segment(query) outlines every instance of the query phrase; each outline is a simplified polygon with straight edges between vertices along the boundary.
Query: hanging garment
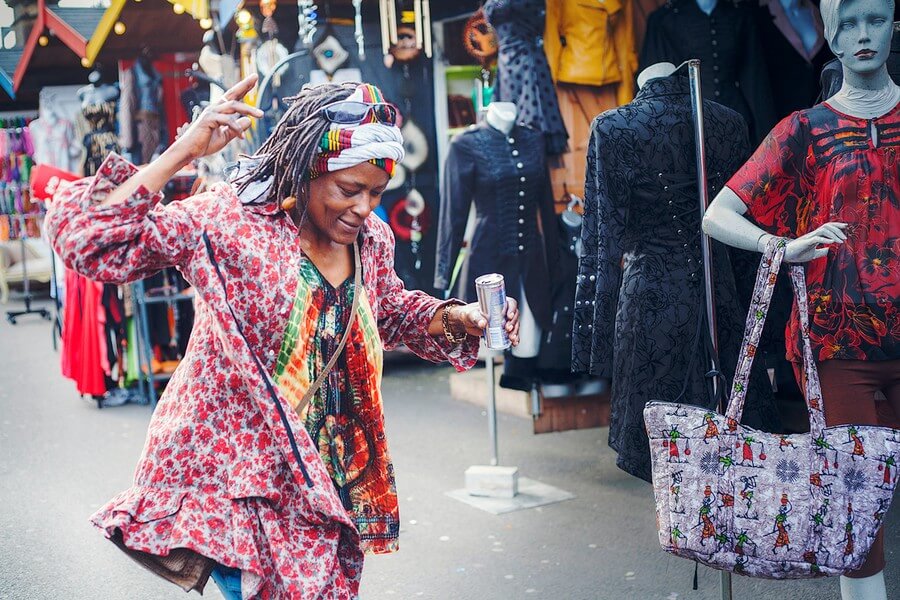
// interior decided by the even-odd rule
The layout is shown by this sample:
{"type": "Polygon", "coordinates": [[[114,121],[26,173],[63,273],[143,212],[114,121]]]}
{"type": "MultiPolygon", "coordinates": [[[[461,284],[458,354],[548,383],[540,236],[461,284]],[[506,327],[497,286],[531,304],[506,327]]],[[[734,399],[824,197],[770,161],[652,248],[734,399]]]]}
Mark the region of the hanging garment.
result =
{"type": "Polygon", "coordinates": [[[573,307],[576,289],[581,232],[581,225],[575,223],[581,219],[576,214],[565,212],[553,219],[558,233],[556,239],[557,249],[550,279],[552,312],[550,326],[544,332],[541,351],[538,357],[538,367],[547,378],[559,379],[571,377],[572,332],[574,313],[573,307]],[[574,220],[571,215],[576,215],[574,220]]]}
{"type": "Polygon", "coordinates": [[[84,168],[84,175],[95,175],[103,161],[110,152],[119,152],[118,138],[116,130],[116,101],[109,101],[101,103],[84,105],[82,110],[84,118],[88,124],[89,130],[84,139],[86,154],[84,168]]]}
{"type": "Polygon", "coordinates": [[[557,155],[565,151],[568,135],[562,121],[546,55],[543,50],[543,35],[545,27],[545,9],[544,0],[487,0],[483,11],[496,32],[499,45],[495,101],[514,102],[519,110],[518,122],[543,132],[545,139],[546,154],[557,155]]]}
{"type": "Polygon", "coordinates": [[[120,141],[129,154],[140,164],[148,164],[155,154],[163,150],[168,140],[167,128],[163,108],[163,78],[147,57],[140,57],[129,70],[120,72],[120,86],[122,90],[119,114],[120,141]]]}
{"type": "MultiPolygon", "coordinates": [[[[631,104],[603,114],[596,119],[589,149],[584,222],[582,229],[583,254],[579,266],[573,335],[573,370],[612,379],[609,445],[618,452],[618,467],[649,482],[651,477],[649,449],[642,408],[651,400],[675,398],[685,402],[709,397],[707,339],[704,316],[704,285],[693,122],[687,78],[673,76],[649,81],[631,104]]],[[[708,100],[704,104],[710,198],[715,195],[750,152],[744,124],[737,113],[708,100]]],[[[714,242],[714,272],[721,370],[728,382],[733,376],[746,315],[737,297],[732,270],[725,247],[714,242]]],[[[769,431],[780,425],[768,383],[761,368],[754,373],[746,423],[769,431]]]]}
{"type": "Polygon", "coordinates": [[[107,352],[105,341],[106,334],[101,301],[103,285],[89,280],[69,269],[65,269],[65,291],[64,312],[60,358],[62,375],[74,381],[79,394],[97,396],[102,396],[107,390],[106,375],[109,369],[104,369],[104,365],[108,365],[107,352]]]}
{"type": "Polygon", "coordinates": [[[823,66],[833,56],[824,40],[824,28],[818,8],[809,0],[799,2],[801,8],[808,11],[816,41],[809,50],[782,5],[782,0],[760,0],[759,6],[754,9],[755,17],[772,90],[775,115],[779,120],[795,111],[809,108],[814,105],[819,94],[819,80],[823,66]]]}
{"type": "Polygon", "coordinates": [[[704,98],[720,103],[740,113],[746,122],[752,144],[764,138],[776,121],[767,69],[753,14],[749,8],[724,0],[719,1],[709,16],[698,7],[696,0],[673,0],[652,13],[648,18],[646,35],[640,59],[640,70],[660,62],[670,62],[677,65],[688,59],[701,59],[702,89],[704,98]]]}
{"type": "Polygon", "coordinates": [[[616,100],[621,85],[611,84],[602,87],[558,82],[556,92],[564,124],[570,136],[569,146],[555,166],[551,166],[551,180],[554,198],[560,198],[567,192],[582,197],[588,143],[593,120],[599,114],[622,104],[616,100]]]}
{"type": "Polygon", "coordinates": [[[544,47],[553,79],[558,82],[596,86],[617,84],[617,99],[619,105],[629,102],[634,98],[634,76],[637,65],[634,34],[633,0],[606,0],[602,2],[579,0],[547,0],[546,31],[544,35],[544,47]]]}
{"type": "MultiPolygon", "coordinates": [[[[840,114],[825,103],[785,118],[727,185],[749,206],[747,215],[772,234],[797,238],[831,221],[848,223],[846,242],[831,247],[827,256],[807,263],[806,273],[811,305],[810,337],[815,360],[892,360],[900,358],[900,259],[896,245],[900,237],[900,175],[897,168],[897,155],[900,144],[900,105],[882,118],[867,120],[840,114]],[[877,129],[877,146],[870,128],[877,129]]],[[[788,329],[787,358],[796,364],[801,358],[798,314],[795,303],[788,329]]]]}
{"type": "Polygon", "coordinates": [[[470,127],[452,140],[445,165],[441,197],[435,278],[434,287],[445,291],[450,288],[456,263],[463,241],[471,205],[476,208],[476,225],[453,293],[471,303],[477,300],[474,281],[480,275],[497,272],[504,276],[507,295],[518,300],[523,287],[538,325],[544,329],[550,322],[550,301],[545,241],[539,229],[538,219],[551,224],[554,217],[543,147],[543,137],[537,130],[517,125],[507,135],[485,124],[470,127]]]}

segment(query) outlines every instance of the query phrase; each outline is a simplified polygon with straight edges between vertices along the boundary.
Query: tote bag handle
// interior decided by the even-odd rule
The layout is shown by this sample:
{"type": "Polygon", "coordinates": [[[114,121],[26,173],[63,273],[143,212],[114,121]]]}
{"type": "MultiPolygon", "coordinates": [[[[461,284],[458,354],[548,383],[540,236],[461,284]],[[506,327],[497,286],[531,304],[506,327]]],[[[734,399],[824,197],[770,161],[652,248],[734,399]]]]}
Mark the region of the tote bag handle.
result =
{"type": "MultiPolygon", "coordinates": [[[[784,238],[773,238],[768,244],[761,260],[757,275],[741,349],[736,369],[732,391],[726,414],[729,419],[739,422],[742,415],[748,389],[751,370],[761,336],[784,255],[787,242],[784,238]]],[[[805,377],[805,396],[810,422],[810,433],[814,439],[820,438],[825,427],[825,422],[818,371],[813,356],[809,330],[808,300],[804,266],[791,264],[790,274],[799,313],[802,347],[802,358],[805,377]]]]}

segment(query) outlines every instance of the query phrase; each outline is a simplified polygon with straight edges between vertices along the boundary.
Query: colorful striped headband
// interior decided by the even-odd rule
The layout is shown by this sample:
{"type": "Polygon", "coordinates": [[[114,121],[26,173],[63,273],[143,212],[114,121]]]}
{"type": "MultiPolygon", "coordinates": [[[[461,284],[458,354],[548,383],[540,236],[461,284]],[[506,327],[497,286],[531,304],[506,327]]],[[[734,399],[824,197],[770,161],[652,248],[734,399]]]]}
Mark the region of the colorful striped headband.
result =
{"type": "MultiPolygon", "coordinates": [[[[310,168],[310,180],[323,174],[352,167],[362,163],[368,162],[386,171],[392,177],[396,166],[404,157],[403,139],[400,130],[396,125],[388,125],[377,122],[373,121],[359,124],[346,124],[332,123],[321,139],[319,146],[319,153],[310,168]]],[[[373,104],[384,102],[383,96],[378,88],[369,84],[360,84],[346,101],[373,104]]]]}

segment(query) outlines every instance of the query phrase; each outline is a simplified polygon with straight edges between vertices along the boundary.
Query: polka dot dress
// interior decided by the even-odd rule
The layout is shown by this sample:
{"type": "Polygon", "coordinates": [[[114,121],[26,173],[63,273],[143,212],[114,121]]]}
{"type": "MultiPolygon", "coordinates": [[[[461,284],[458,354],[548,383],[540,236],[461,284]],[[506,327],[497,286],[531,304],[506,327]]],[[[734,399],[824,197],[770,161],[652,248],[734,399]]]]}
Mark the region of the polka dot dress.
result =
{"type": "Polygon", "coordinates": [[[539,130],[544,134],[547,154],[556,155],[565,152],[568,136],[561,115],[546,56],[543,50],[543,35],[545,19],[545,0],[488,0],[484,6],[485,15],[496,31],[499,43],[498,72],[494,100],[515,103],[518,108],[518,122],[539,130]]]}

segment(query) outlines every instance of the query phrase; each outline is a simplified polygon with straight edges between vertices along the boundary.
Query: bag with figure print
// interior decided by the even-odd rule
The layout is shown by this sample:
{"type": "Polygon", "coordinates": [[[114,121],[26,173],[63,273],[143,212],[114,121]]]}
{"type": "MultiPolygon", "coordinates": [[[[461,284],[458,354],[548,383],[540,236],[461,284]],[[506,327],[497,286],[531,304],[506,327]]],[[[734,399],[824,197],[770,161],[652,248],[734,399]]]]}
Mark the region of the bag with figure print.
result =
{"type": "Polygon", "coordinates": [[[752,364],[787,243],[782,238],[770,242],[760,266],[726,416],[690,405],[651,401],[643,411],[650,440],[660,545],[668,552],[719,569],[756,577],[788,579],[838,575],[861,567],[892,500],[900,465],[900,431],[882,427],[845,425],[826,428],[818,373],[811,350],[805,273],[802,265],[791,266],[791,276],[799,309],[810,434],[782,435],[760,432],[740,424],[752,364]]]}

